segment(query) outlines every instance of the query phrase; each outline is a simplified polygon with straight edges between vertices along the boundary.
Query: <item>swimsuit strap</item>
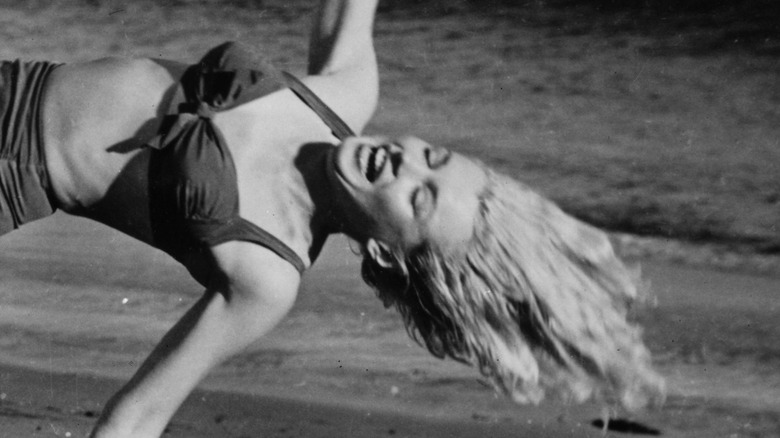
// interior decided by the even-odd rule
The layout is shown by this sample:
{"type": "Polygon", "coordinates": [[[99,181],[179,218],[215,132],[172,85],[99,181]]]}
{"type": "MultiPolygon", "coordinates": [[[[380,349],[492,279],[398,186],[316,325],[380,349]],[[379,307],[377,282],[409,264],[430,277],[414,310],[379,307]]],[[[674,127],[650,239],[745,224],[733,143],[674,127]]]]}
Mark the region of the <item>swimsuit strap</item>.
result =
{"type": "Polygon", "coordinates": [[[262,228],[247,220],[239,217],[239,221],[242,222],[242,226],[250,230],[252,234],[250,238],[244,238],[248,241],[259,244],[275,253],[283,259],[293,265],[299,274],[303,274],[306,268],[304,263],[300,257],[287,245],[279,239],[262,228]]]}
{"type": "Polygon", "coordinates": [[[294,266],[297,271],[302,274],[307,269],[301,258],[287,245],[279,239],[262,228],[247,220],[237,216],[228,225],[199,224],[195,223],[190,225],[198,234],[205,236],[203,240],[208,246],[212,246],[231,241],[244,241],[254,243],[264,247],[274,253],[294,266]]]}
{"type": "Polygon", "coordinates": [[[349,126],[332,110],[309,88],[301,81],[296,77],[289,73],[283,71],[282,74],[286,80],[288,87],[308,106],[323,120],[333,133],[339,140],[343,140],[348,137],[355,136],[355,134],[349,126]]]}

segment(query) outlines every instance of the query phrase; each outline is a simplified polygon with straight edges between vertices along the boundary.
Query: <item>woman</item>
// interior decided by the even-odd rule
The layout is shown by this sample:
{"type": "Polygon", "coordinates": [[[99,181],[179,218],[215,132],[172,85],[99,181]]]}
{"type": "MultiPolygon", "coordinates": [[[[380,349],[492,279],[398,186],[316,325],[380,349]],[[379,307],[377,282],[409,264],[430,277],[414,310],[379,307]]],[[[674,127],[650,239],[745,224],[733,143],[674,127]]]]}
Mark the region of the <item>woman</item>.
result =
{"type": "Polygon", "coordinates": [[[151,59],[106,59],[71,65],[3,63],[2,67],[3,155],[1,209],[4,232],[58,209],[99,221],[171,254],[206,288],[204,295],[172,328],[126,386],[110,400],[92,435],[96,437],[158,437],[180,404],[210,369],[272,329],[292,306],[304,270],[315,260],[329,234],[345,233],[364,248],[363,275],[387,305],[398,308],[411,334],[433,353],[476,365],[498,388],[519,401],[540,401],[544,386],[579,400],[592,396],[619,396],[623,405],[634,407],[662,393],[663,380],[652,371],[637,329],[625,321],[626,305],[638,297],[635,279],[615,257],[606,235],[562,213],[558,208],[511,179],[496,174],[475,161],[411,137],[396,140],[356,137],[373,113],[377,100],[377,70],[371,35],[376,0],[322,0],[310,42],[309,75],[300,81],[273,68],[251,50],[236,44],[219,45],[193,66],[151,59]]]}

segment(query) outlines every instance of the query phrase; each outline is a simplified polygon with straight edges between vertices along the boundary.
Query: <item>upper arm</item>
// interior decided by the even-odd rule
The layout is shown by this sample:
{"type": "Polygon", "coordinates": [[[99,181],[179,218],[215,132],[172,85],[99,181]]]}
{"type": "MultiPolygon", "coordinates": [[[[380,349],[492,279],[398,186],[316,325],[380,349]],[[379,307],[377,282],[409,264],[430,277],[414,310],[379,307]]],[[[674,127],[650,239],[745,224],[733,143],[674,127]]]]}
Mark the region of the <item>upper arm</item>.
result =
{"type": "Polygon", "coordinates": [[[368,122],[376,107],[378,95],[378,78],[376,57],[373,45],[372,31],[377,0],[322,0],[311,35],[308,71],[310,75],[303,80],[314,92],[352,127],[358,134],[368,122]]]}
{"type": "Polygon", "coordinates": [[[243,349],[273,328],[292,306],[298,286],[298,274],[295,268],[282,266],[265,248],[244,242],[229,242],[213,247],[213,254],[225,281],[214,281],[210,288],[165,336],[131,380],[109,404],[102,417],[99,429],[105,433],[114,430],[126,430],[124,436],[159,436],[175,411],[201,379],[218,363],[243,349]]]}
{"type": "Polygon", "coordinates": [[[211,287],[224,295],[227,305],[254,306],[265,307],[269,311],[280,315],[269,315],[272,319],[281,318],[293,306],[300,283],[300,274],[292,265],[271,251],[254,243],[239,241],[231,241],[213,247],[212,252],[218,274],[215,278],[216,283],[211,287]]]}
{"type": "Polygon", "coordinates": [[[360,134],[372,117],[377,107],[379,89],[377,68],[372,56],[371,61],[367,61],[365,66],[358,68],[350,68],[323,75],[310,75],[301,80],[358,134],[360,134]]]}

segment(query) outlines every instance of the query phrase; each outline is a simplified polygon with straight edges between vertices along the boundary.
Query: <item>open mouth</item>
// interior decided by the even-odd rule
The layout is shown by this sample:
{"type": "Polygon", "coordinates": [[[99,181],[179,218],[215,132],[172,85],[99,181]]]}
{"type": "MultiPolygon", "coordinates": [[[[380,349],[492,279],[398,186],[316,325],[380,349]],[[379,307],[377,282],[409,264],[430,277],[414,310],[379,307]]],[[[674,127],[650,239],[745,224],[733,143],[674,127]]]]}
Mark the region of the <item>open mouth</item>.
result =
{"type": "Polygon", "coordinates": [[[369,182],[373,183],[379,176],[388,158],[388,152],[386,147],[380,146],[374,146],[362,145],[358,152],[358,164],[361,172],[369,182]]]}

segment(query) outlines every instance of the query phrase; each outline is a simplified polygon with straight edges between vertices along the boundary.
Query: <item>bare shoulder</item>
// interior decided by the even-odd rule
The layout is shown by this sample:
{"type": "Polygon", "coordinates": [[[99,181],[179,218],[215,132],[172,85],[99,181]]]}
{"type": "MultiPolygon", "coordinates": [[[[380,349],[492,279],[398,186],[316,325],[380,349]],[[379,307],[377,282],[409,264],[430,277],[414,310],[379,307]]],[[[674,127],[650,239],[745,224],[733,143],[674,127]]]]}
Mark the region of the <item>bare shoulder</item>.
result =
{"type": "Polygon", "coordinates": [[[111,57],[82,63],[66,64],[56,69],[49,79],[49,94],[54,98],[70,103],[84,101],[92,103],[96,101],[112,99],[119,95],[123,97],[123,102],[141,98],[157,98],[176,82],[184,70],[185,66],[177,63],[141,58],[140,59],[111,57]]]}
{"type": "Polygon", "coordinates": [[[167,96],[181,74],[175,64],[165,65],[150,59],[104,58],[93,61],[64,65],[54,70],[48,81],[44,104],[48,123],[56,136],[60,137],[70,135],[81,136],[86,134],[86,140],[96,133],[83,133],[78,127],[88,127],[92,130],[101,127],[97,140],[107,141],[122,140],[113,138],[110,132],[134,134],[138,127],[151,118],[157,118],[167,96]]]}
{"type": "Polygon", "coordinates": [[[374,71],[368,68],[364,71],[347,71],[324,75],[310,75],[302,78],[302,82],[308,87],[321,99],[357,133],[361,132],[373,115],[377,105],[378,95],[378,80],[374,71]]]}
{"type": "Polygon", "coordinates": [[[148,82],[165,76],[172,77],[180,76],[188,65],[178,62],[169,60],[146,58],[108,57],[104,57],[89,61],[63,65],[58,71],[64,71],[66,75],[83,74],[88,78],[100,81],[105,81],[119,78],[131,83],[148,82]]]}
{"type": "Polygon", "coordinates": [[[257,244],[239,241],[231,241],[212,247],[212,253],[217,268],[234,293],[250,294],[257,298],[279,302],[292,303],[297,295],[297,291],[300,285],[300,274],[292,265],[271,251],[257,244]]]}

